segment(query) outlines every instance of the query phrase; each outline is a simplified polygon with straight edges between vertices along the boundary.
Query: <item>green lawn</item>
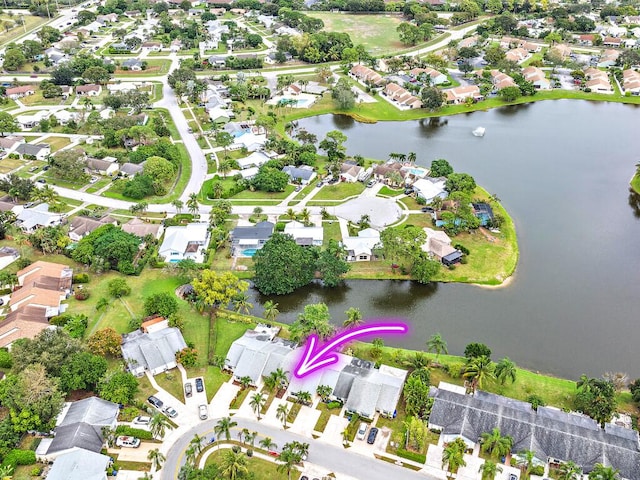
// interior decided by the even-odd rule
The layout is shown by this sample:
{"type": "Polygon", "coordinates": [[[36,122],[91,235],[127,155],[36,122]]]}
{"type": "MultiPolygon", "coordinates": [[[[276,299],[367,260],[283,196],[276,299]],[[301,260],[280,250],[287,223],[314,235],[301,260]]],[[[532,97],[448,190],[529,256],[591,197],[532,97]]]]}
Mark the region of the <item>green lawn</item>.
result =
{"type": "Polygon", "coordinates": [[[325,26],[323,30],[331,32],[348,32],[352,38],[357,38],[358,42],[364,45],[369,52],[375,56],[392,52],[403,49],[405,46],[400,42],[396,28],[402,21],[402,17],[393,15],[382,14],[368,15],[349,14],[345,13],[313,12],[309,12],[308,15],[322,20],[325,26]]]}
{"type": "Polygon", "coordinates": [[[334,185],[329,185],[322,187],[318,193],[313,198],[314,201],[323,200],[343,200],[349,197],[361,194],[365,190],[365,185],[360,182],[349,183],[347,182],[341,182],[334,185]]]}
{"type": "MultiPolygon", "coordinates": [[[[19,37],[25,35],[25,28],[27,33],[31,30],[47,22],[48,18],[29,15],[22,15],[26,25],[17,25],[10,29],[8,32],[3,30],[0,36],[0,45],[3,45],[12,41],[14,41],[19,37]]],[[[14,22],[17,20],[16,16],[11,17],[6,14],[0,15],[0,20],[3,22],[7,21],[14,22]]]]}
{"type": "Polygon", "coordinates": [[[387,196],[391,196],[391,197],[400,195],[404,193],[403,189],[392,189],[385,185],[379,190],[378,194],[381,195],[387,196]]]}
{"type": "Polygon", "coordinates": [[[48,98],[43,98],[41,90],[36,90],[35,94],[24,97],[20,99],[21,103],[28,106],[39,105],[59,105],[67,103],[71,103],[70,99],[64,100],[60,97],[48,98]]]}
{"type": "Polygon", "coordinates": [[[323,246],[326,247],[331,239],[338,241],[342,241],[342,236],[339,223],[338,221],[323,221],[322,225],[324,231],[323,246]]]}
{"type": "Polygon", "coordinates": [[[5,174],[21,166],[25,165],[26,162],[24,160],[9,158],[5,158],[0,160],[0,173],[5,174]]]}
{"type": "MultiPolygon", "coordinates": [[[[286,472],[281,472],[277,470],[277,464],[272,462],[254,457],[247,458],[247,467],[252,479],[257,480],[287,480],[288,478],[286,472]]],[[[216,449],[207,459],[206,464],[208,465],[212,463],[220,464],[223,460],[226,449],[220,450],[216,449]]],[[[300,474],[293,470],[291,478],[293,479],[298,478],[300,474]]]]}
{"type": "Polygon", "coordinates": [[[116,70],[115,75],[119,77],[125,77],[130,76],[134,77],[147,76],[156,76],[168,73],[171,64],[171,60],[167,59],[152,59],[148,58],[144,60],[147,62],[147,69],[142,71],[120,70],[121,69],[116,70]]]}
{"type": "Polygon", "coordinates": [[[640,194],[640,173],[636,173],[632,179],[630,184],[634,191],[640,194]]]}
{"type": "MultiPolygon", "coordinates": [[[[256,200],[252,205],[264,204],[269,205],[276,203],[284,199],[294,191],[295,186],[288,184],[283,192],[269,192],[244,190],[228,198],[229,200],[234,201],[239,200],[249,202],[256,200]]],[[[201,190],[199,200],[201,203],[210,204],[217,201],[208,197],[212,190],[212,185],[216,182],[221,182],[223,187],[223,197],[226,197],[233,187],[236,181],[230,177],[225,178],[217,176],[205,181],[201,190]]]]}
{"type": "Polygon", "coordinates": [[[332,414],[333,415],[339,415],[341,408],[328,409],[326,403],[320,402],[316,408],[322,412],[314,428],[314,430],[319,432],[323,432],[332,414]]]}
{"type": "Polygon", "coordinates": [[[420,210],[422,206],[417,202],[415,198],[408,196],[398,200],[401,204],[405,205],[409,210],[420,210]]]}
{"type": "Polygon", "coordinates": [[[64,137],[59,137],[51,136],[53,137],[49,137],[46,141],[51,147],[51,151],[54,152],[70,144],[71,142],[70,138],[64,137]]]}
{"type": "Polygon", "coordinates": [[[155,376],[155,380],[159,385],[161,387],[167,391],[180,401],[184,401],[184,394],[181,374],[177,368],[172,370],[155,376]]]}

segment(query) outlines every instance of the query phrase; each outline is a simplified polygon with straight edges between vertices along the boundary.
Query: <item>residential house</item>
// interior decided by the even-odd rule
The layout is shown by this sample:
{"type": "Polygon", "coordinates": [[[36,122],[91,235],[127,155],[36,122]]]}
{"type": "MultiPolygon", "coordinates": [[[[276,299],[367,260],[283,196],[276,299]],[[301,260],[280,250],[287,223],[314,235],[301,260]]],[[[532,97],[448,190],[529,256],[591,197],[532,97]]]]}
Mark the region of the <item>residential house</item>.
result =
{"type": "Polygon", "coordinates": [[[241,158],[237,160],[240,170],[245,170],[251,168],[258,168],[273,158],[274,154],[268,154],[262,151],[258,151],[250,154],[249,156],[241,158]]]}
{"type": "Polygon", "coordinates": [[[373,169],[373,176],[375,180],[395,186],[403,183],[409,172],[403,169],[403,164],[396,162],[388,162],[388,163],[376,165],[373,169]],[[397,175],[399,181],[394,179],[397,175]]]}
{"type": "Polygon", "coordinates": [[[499,71],[494,69],[490,71],[491,79],[492,77],[492,82],[496,91],[499,91],[505,88],[512,87],[517,85],[511,76],[499,71]]]}
{"type": "Polygon", "coordinates": [[[42,203],[30,208],[24,208],[17,217],[16,225],[24,232],[29,234],[32,233],[39,228],[60,225],[64,217],[64,215],[57,213],[49,212],[49,205],[46,203],[42,203]]]}
{"type": "Polygon", "coordinates": [[[530,57],[530,53],[523,48],[518,47],[514,49],[508,50],[505,55],[506,60],[518,63],[522,62],[530,57]]]}
{"type": "Polygon", "coordinates": [[[397,107],[406,107],[410,109],[422,107],[422,102],[408,91],[404,88],[395,83],[388,83],[383,90],[383,94],[388,98],[392,100],[397,107]]]}
{"type": "Polygon", "coordinates": [[[593,44],[595,39],[595,35],[593,34],[587,34],[583,35],[579,35],[577,38],[578,44],[584,46],[593,46],[593,44]]]}
{"type": "Polygon", "coordinates": [[[355,164],[351,163],[344,162],[341,166],[340,179],[345,182],[352,183],[363,180],[367,176],[367,171],[363,168],[355,164]]]}
{"type": "Polygon", "coordinates": [[[111,176],[116,175],[119,170],[119,164],[115,161],[110,161],[106,158],[102,159],[92,158],[90,157],[86,159],[87,170],[92,173],[96,173],[105,176],[111,176]]]}
{"type": "Polygon", "coordinates": [[[138,218],[134,218],[120,227],[125,232],[135,235],[140,238],[145,238],[148,234],[157,239],[159,239],[163,232],[163,228],[162,224],[152,223],[148,221],[144,221],[138,218]]]}
{"type": "Polygon", "coordinates": [[[36,457],[42,461],[53,461],[62,456],[70,453],[77,452],[88,455],[92,453],[99,454],[104,446],[103,428],[115,428],[119,411],[119,405],[96,397],[90,397],[85,399],[65,405],[58,417],[53,438],[43,438],[36,449],[36,457]]]}
{"type": "Polygon", "coordinates": [[[623,70],[623,88],[624,92],[631,92],[632,95],[640,95],[640,73],[631,69],[623,70]]]}
{"type": "Polygon", "coordinates": [[[121,346],[122,354],[128,369],[133,375],[142,376],[146,370],[154,375],[177,367],[176,354],[187,346],[182,334],[178,328],[167,327],[160,329],[153,329],[149,332],[145,332],[140,329],[124,335],[121,346]]]}
{"type": "MultiPolygon", "coordinates": [[[[265,56],[264,61],[265,63],[273,65],[274,64],[279,63],[278,60],[278,56],[276,52],[270,52],[265,56]]],[[[284,52],[284,63],[288,62],[293,60],[293,56],[288,52],[284,52]]]]}
{"type": "Polygon", "coordinates": [[[302,32],[294,28],[286,26],[280,26],[274,30],[274,34],[281,36],[286,36],[297,37],[302,36],[302,32]]]}
{"type": "Polygon", "coordinates": [[[107,480],[107,475],[106,471],[112,462],[110,456],[82,449],[78,449],[56,457],[54,462],[46,476],[47,480],[107,480]]]}
{"type": "Polygon", "coordinates": [[[74,112],[67,110],[58,110],[51,114],[55,117],[59,124],[63,125],[67,125],[70,121],[76,121],[82,117],[80,112],[74,112]]]}
{"type": "Polygon", "coordinates": [[[231,232],[230,239],[232,256],[240,257],[241,256],[253,256],[257,250],[261,249],[267,241],[272,236],[274,229],[274,225],[272,222],[264,221],[251,226],[238,226],[231,232]]]}
{"type": "Polygon", "coordinates": [[[594,68],[590,67],[585,70],[586,81],[584,86],[592,90],[591,91],[599,93],[606,93],[610,94],[614,92],[613,88],[610,82],[608,73],[604,71],[594,68]]]}
{"type": "Polygon", "coordinates": [[[546,78],[544,71],[537,67],[530,66],[523,69],[522,74],[526,80],[532,83],[536,89],[545,90],[550,89],[551,85],[550,80],[546,78]]]}
{"type": "Polygon", "coordinates": [[[144,168],[143,164],[137,164],[126,162],[121,165],[120,166],[119,170],[122,175],[126,177],[132,177],[138,174],[143,172],[144,168]]]}
{"type": "Polygon", "coordinates": [[[430,256],[448,266],[460,262],[463,254],[452,246],[450,237],[443,231],[435,230],[427,227],[423,228],[427,236],[425,242],[421,247],[423,251],[429,254],[430,256]]]}
{"type": "Polygon", "coordinates": [[[49,324],[45,309],[41,307],[27,305],[12,311],[10,311],[0,323],[0,348],[10,348],[15,341],[24,338],[33,339],[45,329],[54,329],[56,327],[49,324]]]}
{"type": "Polygon", "coordinates": [[[21,136],[17,135],[8,135],[10,136],[0,137],[0,149],[8,154],[13,152],[19,145],[25,143],[25,138],[21,136]]]}
{"type": "Polygon", "coordinates": [[[414,68],[409,71],[409,75],[415,79],[420,80],[424,78],[428,79],[427,84],[435,85],[439,85],[445,83],[449,81],[446,75],[430,67],[424,68],[414,68]]]}
{"type": "Polygon", "coordinates": [[[80,85],[76,87],[76,94],[79,96],[83,95],[90,96],[99,96],[102,92],[102,86],[95,84],[88,84],[86,85],[80,85]]]}
{"type": "Polygon", "coordinates": [[[437,197],[444,199],[447,197],[447,192],[445,188],[446,179],[441,177],[437,178],[429,177],[419,179],[412,185],[413,189],[418,197],[424,199],[426,203],[430,203],[437,197]]]}
{"type": "Polygon", "coordinates": [[[597,67],[602,68],[607,68],[611,67],[615,65],[620,54],[619,50],[606,49],[602,54],[597,63],[597,67]]]}
{"type": "Polygon", "coordinates": [[[38,144],[34,145],[33,144],[22,143],[17,146],[15,152],[23,158],[26,157],[32,157],[38,160],[45,160],[49,156],[51,152],[50,145],[45,143],[38,144]]]}
{"type": "Polygon", "coordinates": [[[9,197],[3,197],[0,201],[0,211],[5,212],[11,212],[17,215],[24,209],[23,205],[17,204],[11,201],[10,201],[9,197]]]}
{"type": "Polygon", "coordinates": [[[606,47],[616,47],[618,48],[622,46],[622,42],[623,42],[621,38],[619,38],[607,36],[603,40],[602,45],[606,47]]]}
{"type": "Polygon", "coordinates": [[[368,228],[359,231],[357,236],[343,238],[342,243],[347,253],[347,261],[351,262],[356,261],[370,261],[375,258],[374,249],[380,244],[380,234],[376,229],[368,228]]]}
{"type": "Polygon", "coordinates": [[[70,226],[68,235],[70,239],[77,242],[101,226],[109,224],[116,225],[118,224],[117,220],[109,216],[107,216],[97,219],[82,216],[78,216],[73,219],[70,226]]]}
{"type": "Polygon", "coordinates": [[[494,219],[494,215],[493,210],[489,203],[483,202],[472,202],[473,213],[480,221],[480,226],[491,226],[494,219]]]}
{"type": "Polygon", "coordinates": [[[472,36],[468,37],[461,40],[460,41],[458,45],[458,48],[471,48],[477,46],[479,38],[476,34],[472,36]]]}
{"type": "Polygon", "coordinates": [[[284,234],[291,235],[297,244],[303,246],[322,246],[323,242],[323,234],[324,230],[322,226],[319,227],[315,226],[307,226],[300,222],[292,221],[285,225],[284,234]]]}
{"type": "Polygon", "coordinates": [[[558,44],[552,47],[551,47],[550,51],[556,52],[562,59],[566,59],[567,58],[572,54],[572,50],[568,45],[564,44],[558,44]]]}
{"type": "Polygon", "coordinates": [[[277,22],[277,18],[272,16],[262,15],[262,14],[257,16],[256,20],[263,25],[268,29],[272,28],[273,25],[277,22]]]}
{"type": "Polygon", "coordinates": [[[175,263],[188,258],[200,263],[204,260],[203,256],[210,239],[210,235],[207,223],[191,223],[184,226],[171,226],[166,229],[164,239],[158,251],[159,256],[163,258],[165,262],[175,263]]]}
{"type": "Polygon", "coordinates": [[[539,44],[533,43],[524,41],[520,47],[530,53],[536,53],[541,51],[543,47],[539,44]]]}
{"type": "Polygon", "coordinates": [[[283,89],[283,94],[287,95],[296,96],[302,93],[302,88],[298,85],[295,83],[289,85],[283,89]]]}
{"type": "Polygon", "coordinates": [[[125,60],[121,63],[121,67],[128,70],[133,71],[142,71],[143,69],[143,61],[139,59],[135,58],[125,60]]]}
{"type": "Polygon", "coordinates": [[[97,15],[96,20],[97,22],[104,23],[113,23],[118,21],[118,15],[115,13],[111,13],[109,14],[97,15]]]}
{"type": "Polygon", "coordinates": [[[315,178],[316,174],[312,167],[304,165],[298,167],[290,165],[287,165],[281,170],[289,176],[291,183],[295,183],[303,185],[307,185],[315,178]]]}
{"type": "Polygon", "coordinates": [[[384,78],[379,74],[370,68],[363,65],[358,64],[358,65],[353,66],[349,72],[349,75],[356,79],[364,84],[371,84],[375,86],[381,86],[384,82],[384,78]]]}
{"type": "Polygon", "coordinates": [[[477,390],[474,395],[467,395],[456,386],[451,386],[441,382],[439,388],[432,387],[429,395],[434,400],[427,427],[441,431],[441,440],[446,443],[460,437],[469,447],[474,448],[484,432],[490,432],[495,428],[500,430],[501,435],[511,437],[514,441],[511,450],[515,452],[529,450],[534,453],[536,462],[557,467],[561,463],[572,461],[581,467],[585,474],[591,471],[597,462],[619,470],[621,479],[640,480],[640,457],[638,432],[609,423],[603,428],[594,420],[585,415],[572,412],[565,412],[557,408],[540,406],[535,411],[529,403],[477,390]]]}
{"type": "Polygon", "coordinates": [[[6,89],[5,94],[8,97],[14,100],[27,96],[34,95],[36,91],[36,87],[32,85],[23,85],[25,86],[10,87],[6,89]]]}
{"type": "Polygon", "coordinates": [[[16,120],[23,130],[31,129],[39,125],[41,121],[49,117],[51,113],[47,110],[39,110],[31,114],[24,114],[16,116],[16,120]]]}
{"type": "Polygon", "coordinates": [[[65,62],[69,59],[69,56],[59,49],[55,47],[51,47],[45,50],[45,54],[54,66],[57,66],[65,62]]]}
{"type": "Polygon", "coordinates": [[[506,50],[519,47],[525,42],[522,39],[513,37],[505,36],[503,36],[500,40],[500,46],[501,48],[506,50]]]}
{"type": "Polygon", "coordinates": [[[160,52],[162,49],[162,43],[155,41],[148,41],[142,43],[141,47],[143,51],[156,52],[160,52]]]}
{"type": "Polygon", "coordinates": [[[465,103],[466,99],[471,99],[474,101],[479,101],[485,98],[481,95],[479,87],[476,85],[470,85],[468,86],[462,86],[449,89],[443,91],[446,96],[446,100],[447,104],[458,104],[465,103]]]}

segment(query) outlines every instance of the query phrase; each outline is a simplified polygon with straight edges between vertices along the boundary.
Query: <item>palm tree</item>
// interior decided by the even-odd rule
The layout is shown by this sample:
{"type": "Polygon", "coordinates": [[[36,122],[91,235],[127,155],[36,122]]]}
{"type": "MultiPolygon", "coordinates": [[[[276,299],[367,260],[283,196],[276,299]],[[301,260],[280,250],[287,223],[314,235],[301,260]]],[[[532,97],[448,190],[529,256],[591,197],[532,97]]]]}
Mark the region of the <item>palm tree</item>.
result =
{"type": "Polygon", "coordinates": [[[177,199],[173,201],[172,200],[171,205],[175,207],[178,214],[180,214],[183,207],[184,207],[184,203],[182,200],[178,199],[177,199]]]}
{"type": "Polygon", "coordinates": [[[242,477],[248,473],[247,462],[247,458],[245,454],[241,452],[236,453],[232,450],[228,450],[223,453],[221,463],[220,461],[220,466],[222,474],[231,480],[235,480],[242,477]]]}
{"type": "Polygon", "coordinates": [[[242,293],[237,294],[233,301],[234,303],[234,308],[237,313],[243,313],[247,316],[253,307],[253,304],[249,302],[249,298],[246,293],[242,292],[242,293]]]}
{"type": "Polygon", "coordinates": [[[198,211],[199,208],[198,197],[196,193],[191,193],[189,196],[187,203],[187,207],[189,211],[192,215],[196,215],[198,211]]]}
{"type": "Polygon", "coordinates": [[[270,376],[273,380],[275,386],[279,389],[286,388],[288,384],[288,373],[290,372],[286,372],[281,368],[277,368],[275,371],[271,372],[270,376]]]}
{"type": "Polygon", "coordinates": [[[471,387],[473,394],[479,386],[481,389],[486,380],[495,378],[493,371],[494,367],[489,357],[485,356],[471,358],[464,367],[463,377],[471,382],[471,387]]]}
{"type": "Polygon", "coordinates": [[[415,163],[417,158],[417,154],[414,152],[409,152],[407,156],[407,160],[411,163],[413,164],[415,163]]]}
{"type": "Polygon", "coordinates": [[[559,475],[558,480],[577,480],[582,477],[582,469],[578,465],[571,461],[561,464],[559,468],[559,475]]]}
{"type": "Polygon", "coordinates": [[[514,383],[516,379],[516,364],[506,356],[497,363],[495,370],[495,374],[497,381],[498,379],[503,386],[508,378],[512,382],[510,383],[514,383]]]}
{"type": "Polygon", "coordinates": [[[163,438],[167,429],[171,430],[174,428],[167,417],[159,413],[153,415],[149,424],[150,431],[155,438],[163,438]]]}
{"type": "Polygon", "coordinates": [[[499,458],[504,457],[509,454],[513,445],[513,439],[509,436],[502,436],[500,431],[498,428],[494,428],[491,433],[486,432],[481,435],[481,450],[485,453],[489,453],[494,458],[499,458]]]}
{"type": "Polygon", "coordinates": [[[420,352],[415,352],[414,355],[408,357],[403,363],[407,366],[414,370],[419,370],[423,368],[428,368],[430,363],[428,358],[426,357],[424,353],[420,352]]]}
{"type": "Polygon", "coordinates": [[[322,399],[325,403],[327,401],[329,396],[331,395],[333,391],[332,387],[331,387],[327,385],[319,385],[316,390],[316,392],[322,399]]]}
{"type": "Polygon", "coordinates": [[[359,308],[355,307],[351,307],[344,312],[347,318],[343,323],[343,327],[356,327],[363,324],[363,316],[359,308]]]}
{"type": "Polygon", "coordinates": [[[306,391],[300,391],[295,394],[297,398],[297,403],[304,405],[308,405],[312,403],[311,402],[312,398],[310,393],[306,391]]]}
{"type": "MultiPolygon", "coordinates": [[[[535,452],[529,450],[525,450],[518,453],[518,455],[520,458],[517,464],[521,471],[521,480],[529,480],[534,464],[535,452]]],[[[600,480],[605,480],[604,478],[600,480]]]]}
{"type": "Polygon", "coordinates": [[[621,477],[619,475],[619,470],[615,469],[611,466],[607,467],[600,463],[595,464],[593,469],[588,476],[589,480],[617,480],[621,477]]]}
{"type": "Polygon", "coordinates": [[[166,459],[166,457],[160,452],[158,448],[156,448],[149,451],[147,457],[152,463],[154,470],[159,470],[166,459]]]}
{"type": "Polygon", "coordinates": [[[431,336],[426,345],[427,347],[427,351],[436,353],[436,360],[441,353],[448,354],[447,342],[443,338],[440,333],[436,333],[431,336]]]}
{"type": "Polygon", "coordinates": [[[283,428],[286,429],[287,427],[287,420],[289,412],[289,410],[286,403],[283,403],[278,406],[276,411],[276,415],[277,419],[281,421],[283,424],[283,428]]]}
{"type": "Polygon", "coordinates": [[[301,458],[299,454],[290,449],[284,449],[281,453],[277,460],[277,461],[282,463],[277,466],[277,470],[280,471],[286,472],[289,480],[291,480],[291,472],[296,464],[300,462],[301,458]]]}
{"type": "Polygon", "coordinates": [[[243,443],[243,444],[247,441],[247,437],[250,436],[250,432],[249,432],[248,428],[243,428],[242,430],[238,432],[238,437],[239,441],[243,443]]]}
{"type": "Polygon", "coordinates": [[[5,480],[9,480],[11,479],[14,472],[14,468],[13,465],[9,464],[7,465],[0,465],[0,479],[5,480]]]}
{"type": "Polygon", "coordinates": [[[262,448],[268,451],[277,449],[277,444],[274,443],[270,437],[266,437],[260,441],[259,444],[262,448]]]}
{"type": "Polygon", "coordinates": [[[215,434],[219,437],[225,436],[226,440],[229,441],[231,437],[231,429],[237,426],[237,422],[232,421],[230,417],[224,417],[219,420],[214,428],[215,434]]]}
{"type": "Polygon", "coordinates": [[[266,401],[262,393],[255,393],[250,400],[250,405],[253,411],[257,416],[258,421],[261,419],[260,415],[262,407],[265,405],[266,401]]]}
{"type": "Polygon", "coordinates": [[[296,220],[297,216],[293,208],[288,208],[285,214],[292,220],[296,220]]]}
{"type": "Polygon", "coordinates": [[[480,467],[478,471],[482,474],[482,480],[494,480],[497,474],[503,471],[502,467],[493,462],[487,459],[480,467]]]}
{"type": "Polygon", "coordinates": [[[461,466],[466,466],[466,463],[464,459],[464,454],[466,449],[466,445],[462,439],[458,438],[455,441],[451,442],[445,446],[442,457],[442,468],[444,469],[446,465],[449,473],[456,473],[461,466]]]}
{"type": "Polygon", "coordinates": [[[59,198],[58,194],[52,187],[48,185],[44,185],[44,186],[38,189],[34,189],[32,197],[33,200],[51,204],[57,202],[59,198]]]}
{"type": "Polygon", "coordinates": [[[195,467],[195,463],[196,461],[197,455],[192,447],[189,447],[185,452],[185,459],[187,464],[193,467],[195,467]]]}
{"type": "Polygon", "coordinates": [[[199,436],[196,432],[191,440],[189,444],[189,448],[192,448],[195,453],[197,457],[202,451],[204,447],[203,444],[203,437],[199,436]]]}
{"type": "Polygon", "coordinates": [[[224,178],[226,178],[227,174],[233,169],[235,165],[235,161],[228,159],[224,159],[226,160],[221,161],[218,167],[218,170],[222,173],[224,178]]]}
{"type": "Polygon", "coordinates": [[[252,381],[251,377],[247,376],[244,376],[239,379],[239,381],[242,391],[248,388],[251,385],[252,381]]]}
{"type": "Polygon", "coordinates": [[[275,321],[280,312],[279,312],[278,308],[278,303],[273,302],[272,300],[268,300],[263,304],[264,311],[263,315],[265,319],[271,322],[275,321]]]}
{"type": "Polygon", "coordinates": [[[310,221],[310,211],[306,208],[305,208],[299,213],[299,217],[302,222],[306,225],[308,225],[310,221]]]}

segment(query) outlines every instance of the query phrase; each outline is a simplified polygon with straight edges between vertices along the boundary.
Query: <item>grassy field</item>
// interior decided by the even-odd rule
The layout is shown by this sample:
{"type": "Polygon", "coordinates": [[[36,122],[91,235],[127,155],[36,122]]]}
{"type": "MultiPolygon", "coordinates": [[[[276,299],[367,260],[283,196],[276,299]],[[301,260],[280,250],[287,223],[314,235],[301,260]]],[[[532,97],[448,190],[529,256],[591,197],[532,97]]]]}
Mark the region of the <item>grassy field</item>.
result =
{"type": "Polygon", "coordinates": [[[314,201],[321,200],[342,200],[355,195],[358,195],[364,191],[365,187],[363,183],[359,182],[349,183],[345,182],[341,182],[337,184],[324,186],[313,198],[314,201]]]}
{"type": "Polygon", "coordinates": [[[382,187],[378,193],[380,195],[387,196],[391,196],[391,197],[400,195],[405,192],[401,189],[392,189],[385,185],[385,186],[382,187]]]}
{"type": "MultiPolygon", "coordinates": [[[[25,28],[27,33],[31,30],[47,22],[48,18],[29,15],[24,15],[23,18],[25,22],[24,26],[17,24],[7,32],[3,30],[0,36],[0,45],[3,45],[15,40],[19,37],[25,35],[25,28]]],[[[5,22],[5,21],[14,22],[18,19],[14,14],[13,18],[6,14],[2,14],[0,17],[0,21],[5,22]]]]}
{"type": "Polygon", "coordinates": [[[141,71],[125,70],[118,69],[115,71],[115,75],[121,77],[125,77],[129,76],[133,77],[154,76],[163,75],[167,73],[171,64],[171,60],[165,59],[145,59],[147,66],[146,70],[141,71]]]}
{"type": "Polygon", "coordinates": [[[636,173],[632,179],[630,183],[634,191],[640,194],[640,173],[636,173]]]}
{"type": "Polygon", "coordinates": [[[71,143],[70,139],[66,137],[57,137],[53,136],[46,139],[46,143],[50,144],[51,150],[53,152],[57,151],[71,143]]]}
{"type": "Polygon", "coordinates": [[[43,98],[41,90],[37,90],[35,94],[24,97],[20,100],[23,104],[28,106],[37,105],[57,105],[68,104],[72,103],[70,99],[64,100],[60,97],[48,98],[43,98]]]}
{"type": "Polygon", "coordinates": [[[323,30],[331,32],[347,32],[359,43],[363,44],[370,53],[375,56],[396,51],[405,47],[400,41],[396,28],[403,21],[401,16],[385,14],[351,14],[320,12],[309,12],[310,16],[321,19],[325,25],[323,30]]]}
{"type": "MultiPolygon", "coordinates": [[[[253,480],[287,480],[288,478],[286,472],[281,472],[277,470],[277,464],[272,462],[254,457],[247,458],[247,467],[253,480]]],[[[207,459],[206,464],[208,465],[212,463],[220,464],[223,462],[225,449],[223,450],[215,450],[207,459]]],[[[299,474],[294,469],[291,476],[292,479],[298,478],[299,474]]]]}
{"type": "Polygon", "coordinates": [[[23,165],[25,165],[25,161],[18,159],[5,158],[0,161],[0,173],[5,174],[23,165]]]}
{"type": "Polygon", "coordinates": [[[330,222],[326,221],[322,224],[324,232],[323,245],[326,247],[331,239],[338,241],[342,241],[342,236],[340,226],[338,221],[334,221],[330,222]]]}

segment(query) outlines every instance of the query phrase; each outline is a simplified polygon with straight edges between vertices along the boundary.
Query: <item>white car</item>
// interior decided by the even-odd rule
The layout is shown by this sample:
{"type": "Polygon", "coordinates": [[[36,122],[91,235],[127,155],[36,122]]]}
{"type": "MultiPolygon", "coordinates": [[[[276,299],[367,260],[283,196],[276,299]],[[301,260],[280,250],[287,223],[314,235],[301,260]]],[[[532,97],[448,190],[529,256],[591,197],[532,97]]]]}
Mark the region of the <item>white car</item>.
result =
{"type": "Polygon", "coordinates": [[[136,416],[138,417],[134,418],[132,423],[134,424],[141,425],[146,425],[150,424],[151,418],[152,417],[146,416],[136,416]]]}
{"type": "Polygon", "coordinates": [[[116,446],[121,447],[137,448],[140,444],[140,439],[136,438],[137,437],[125,436],[119,436],[116,440],[116,446]]]}
{"type": "Polygon", "coordinates": [[[203,404],[201,406],[200,404],[198,408],[199,414],[199,418],[202,420],[206,420],[208,417],[208,409],[207,405],[203,404]]]}
{"type": "Polygon", "coordinates": [[[178,414],[178,413],[174,408],[170,406],[166,406],[162,411],[169,417],[171,418],[175,418],[178,414]]]}
{"type": "Polygon", "coordinates": [[[368,426],[366,423],[362,422],[359,427],[357,433],[357,439],[360,440],[364,440],[365,438],[365,436],[368,426]]]}
{"type": "Polygon", "coordinates": [[[96,184],[94,183],[98,182],[99,178],[95,176],[92,176],[89,182],[91,184],[96,184]]]}

